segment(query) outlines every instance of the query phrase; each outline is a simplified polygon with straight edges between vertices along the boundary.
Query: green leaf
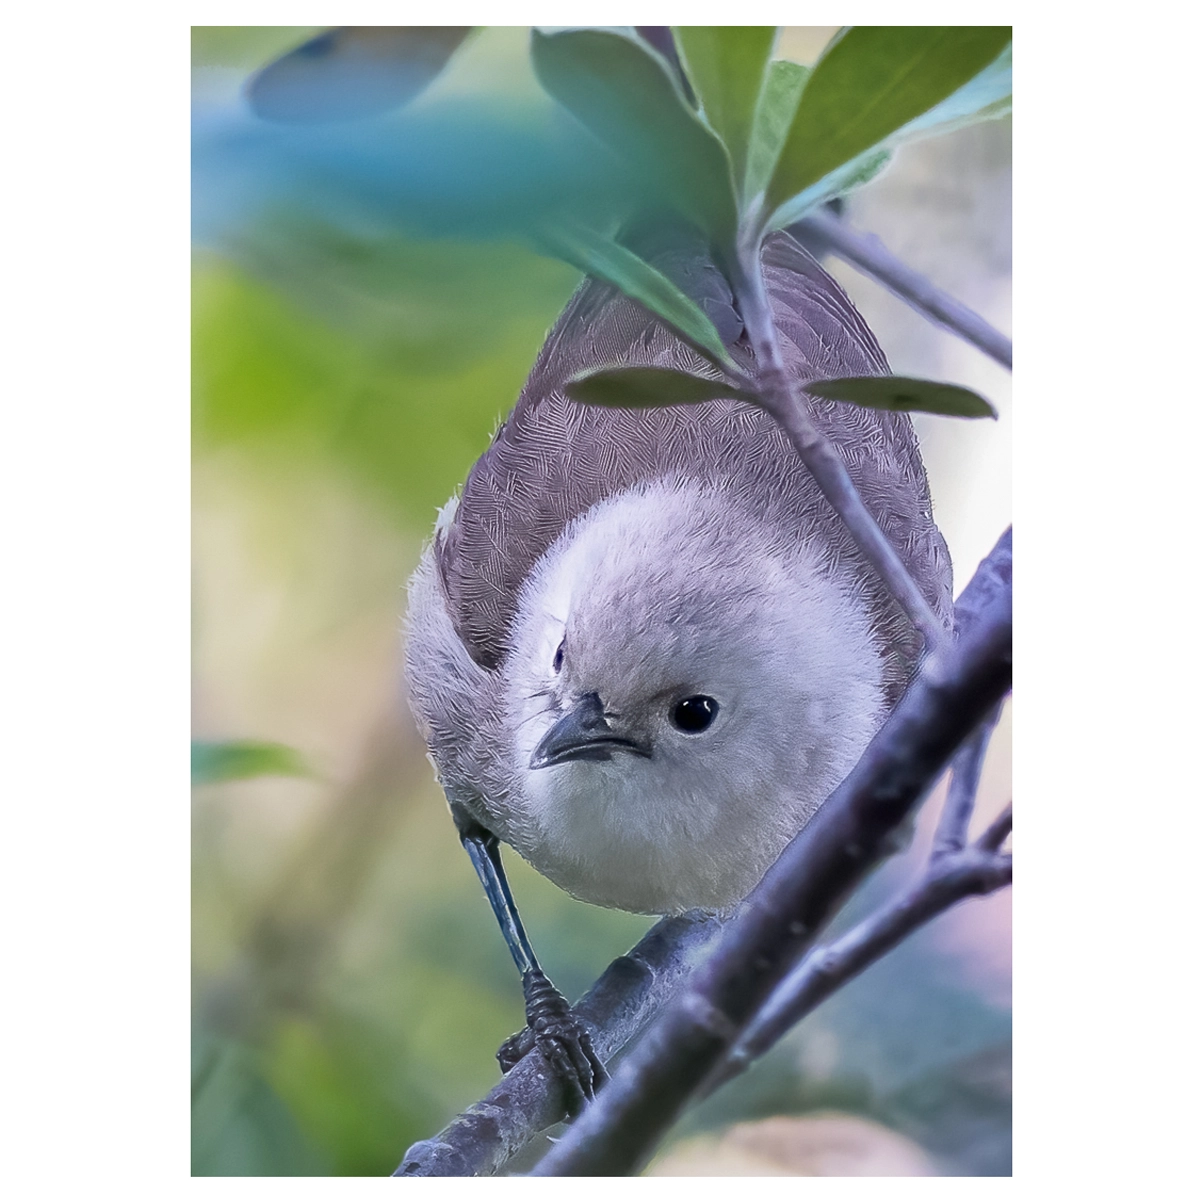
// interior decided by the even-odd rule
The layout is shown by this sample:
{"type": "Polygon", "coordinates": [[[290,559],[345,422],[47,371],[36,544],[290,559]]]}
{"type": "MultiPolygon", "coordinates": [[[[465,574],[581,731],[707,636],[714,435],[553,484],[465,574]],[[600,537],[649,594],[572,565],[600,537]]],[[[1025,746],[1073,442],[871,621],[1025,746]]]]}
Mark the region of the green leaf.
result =
{"type": "Polygon", "coordinates": [[[269,775],[277,775],[307,777],[313,774],[296,751],[284,744],[243,740],[219,742],[193,741],[191,749],[191,772],[193,785],[252,778],[269,775]]]}
{"type": "Polygon", "coordinates": [[[734,246],[737,218],[729,159],[722,142],[698,116],[684,97],[667,62],[640,39],[609,31],[586,29],[547,34],[533,30],[533,65],[540,84],[602,142],[630,163],[659,194],[727,248],[734,246]]]}
{"type": "Polygon", "coordinates": [[[954,93],[992,63],[1011,40],[1011,27],[852,27],[826,50],[805,86],[768,191],[768,206],[775,208],[880,143],[954,93]]]}
{"type": "Polygon", "coordinates": [[[1012,48],[1010,43],[990,65],[945,100],[897,131],[892,141],[911,140],[946,133],[981,121],[1000,118],[1012,111],[1012,48]]]}
{"type": "Polygon", "coordinates": [[[776,40],[777,28],[773,26],[751,26],[693,27],[673,27],[675,41],[688,77],[699,100],[704,118],[722,140],[730,155],[736,184],[744,178],[755,111],[767,66],[776,40]]]}
{"type": "Polygon", "coordinates": [[[804,390],[810,394],[824,399],[848,402],[864,407],[903,412],[915,411],[970,418],[998,417],[998,413],[988,401],[973,391],[959,386],[925,380],[894,376],[866,376],[814,381],[805,385],[804,390]]]}
{"type": "Polygon", "coordinates": [[[745,172],[743,195],[748,200],[764,191],[774,171],[784,140],[791,125],[801,93],[811,69],[786,59],[770,63],[754,116],[745,172]]]}
{"type": "Polygon", "coordinates": [[[737,369],[711,320],[704,311],[669,279],[650,264],[613,240],[583,227],[559,228],[542,234],[541,243],[544,248],[588,274],[612,285],[642,305],[676,332],[679,336],[707,359],[723,369],[737,369]]]}
{"type": "Polygon", "coordinates": [[[473,27],[343,27],[328,30],[264,67],[249,81],[246,94],[253,112],[264,119],[292,123],[317,123],[348,120],[374,115],[410,102],[434,80],[473,27]]]}
{"type": "Polygon", "coordinates": [[[784,203],[772,214],[767,227],[771,229],[779,229],[798,221],[810,211],[832,199],[864,185],[878,176],[891,160],[892,152],[884,148],[875,148],[861,155],[828,174],[816,183],[784,203]]]}
{"type": "Polygon", "coordinates": [[[720,380],[712,380],[668,368],[648,367],[602,368],[582,373],[573,378],[565,387],[566,394],[571,400],[590,405],[621,408],[646,408],[700,403],[723,398],[739,399],[755,402],[755,395],[720,380]]]}

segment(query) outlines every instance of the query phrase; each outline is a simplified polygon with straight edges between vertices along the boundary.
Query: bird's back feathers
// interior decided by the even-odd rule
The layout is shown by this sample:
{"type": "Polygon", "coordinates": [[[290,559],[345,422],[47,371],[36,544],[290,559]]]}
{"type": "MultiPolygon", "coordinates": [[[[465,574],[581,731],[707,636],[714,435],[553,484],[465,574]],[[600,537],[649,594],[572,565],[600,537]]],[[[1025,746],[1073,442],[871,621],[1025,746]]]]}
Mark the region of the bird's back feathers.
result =
{"type": "MultiPolygon", "coordinates": [[[[606,284],[586,280],[552,330],[512,413],[468,476],[454,518],[438,533],[433,552],[450,619],[469,656],[487,671],[499,668],[508,652],[521,587],[533,567],[569,522],[602,500],[637,484],[672,474],[727,484],[747,510],[799,540],[817,539],[831,560],[861,557],[851,537],[772,418],[745,402],[721,400],[685,407],[633,410],[586,407],[568,400],[561,389],[576,372],[605,365],[657,365],[713,376],[715,370],[641,307],[606,284]]],[[[933,522],[926,478],[908,416],[812,399],[813,420],[838,449],[861,496],[939,616],[950,614],[950,564],[943,539],[933,522]]],[[[886,359],[872,334],[838,284],[788,236],[769,238],[763,253],[765,277],[788,370],[796,381],[888,373],[886,359]]],[[[755,369],[728,286],[716,268],[685,246],[657,254],[655,264],[707,311],[743,368],[755,369]]],[[[919,650],[918,636],[865,562],[861,572],[872,609],[887,689],[894,699],[907,681],[919,650]]]]}

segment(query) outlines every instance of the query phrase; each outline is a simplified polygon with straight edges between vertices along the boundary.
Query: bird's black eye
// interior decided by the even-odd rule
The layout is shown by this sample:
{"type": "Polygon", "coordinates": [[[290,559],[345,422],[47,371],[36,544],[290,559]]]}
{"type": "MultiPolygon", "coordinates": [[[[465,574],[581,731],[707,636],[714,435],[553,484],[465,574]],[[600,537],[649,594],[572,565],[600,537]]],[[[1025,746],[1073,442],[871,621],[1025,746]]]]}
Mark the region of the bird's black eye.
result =
{"type": "Polygon", "coordinates": [[[553,659],[552,665],[555,673],[559,673],[563,665],[565,646],[565,637],[558,646],[553,659]]]}
{"type": "Polygon", "coordinates": [[[710,726],[718,711],[718,704],[712,697],[701,695],[685,697],[677,703],[671,713],[672,723],[681,731],[688,734],[696,734],[702,732],[710,726]]]}

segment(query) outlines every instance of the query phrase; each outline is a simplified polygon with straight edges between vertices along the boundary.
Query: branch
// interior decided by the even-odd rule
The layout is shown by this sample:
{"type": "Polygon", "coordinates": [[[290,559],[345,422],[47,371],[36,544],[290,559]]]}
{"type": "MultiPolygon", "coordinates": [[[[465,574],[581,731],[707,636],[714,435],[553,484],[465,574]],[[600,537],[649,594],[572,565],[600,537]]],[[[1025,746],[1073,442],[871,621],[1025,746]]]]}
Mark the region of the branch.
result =
{"type": "Polygon", "coordinates": [[[856,232],[830,213],[817,212],[788,228],[790,232],[815,252],[829,251],[877,282],[931,321],[953,332],[1006,368],[1012,371],[1012,342],[979,315],[892,255],[877,236],[856,232]]]}
{"type": "MultiPolygon", "coordinates": [[[[412,1145],[394,1174],[398,1176],[465,1176],[494,1174],[536,1135],[567,1115],[560,1085],[537,1048],[530,1051],[483,1100],[467,1109],[435,1137],[412,1145]]],[[[590,1024],[596,1053],[606,1063],[662,1009],[719,931],[720,923],[715,917],[695,913],[659,921],[628,954],[615,960],[573,1010],[590,1024]]]]}
{"type": "Polygon", "coordinates": [[[923,636],[926,650],[931,650],[945,641],[944,628],[893,547],[860,497],[839,453],[811,421],[803,396],[796,396],[782,359],[758,256],[754,255],[754,266],[746,272],[742,268],[743,255],[739,255],[735,290],[759,368],[759,403],[779,424],[824,495],[850,531],[860,550],[923,636]]]}
{"type": "Polygon", "coordinates": [[[1010,803],[997,817],[979,839],[977,845],[980,849],[991,852],[997,852],[1012,831],[1012,808],[1010,803]]]}
{"type": "MultiPolygon", "coordinates": [[[[895,947],[911,933],[967,896],[983,896],[1012,883],[1012,859],[980,840],[973,847],[934,857],[924,875],[910,890],[868,918],[836,942],[812,950],[783,982],[748,1028],[717,1075],[705,1087],[706,1094],[742,1072],[825,999],[895,947]]],[[[1011,805],[1006,811],[1007,823],[1011,826],[1011,805]]]]}
{"type": "MultiPolygon", "coordinates": [[[[950,787],[924,875],[907,892],[873,914],[833,944],[813,949],[779,986],[740,1039],[719,1071],[705,1083],[705,1095],[744,1071],[821,1002],[900,943],[908,935],[967,896],[988,894],[1012,883],[1012,857],[998,852],[1011,829],[1012,812],[1010,803],[970,849],[965,849],[966,835],[974,810],[986,746],[998,720],[1001,706],[997,704],[954,757],[950,787]]],[[[977,612],[966,605],[960,606],[960,625],[977,619],[977,612]]]]}
{"type": "Polygon", "coordinates": [[[998,705],[956,754],[952,764],[952,775],[948,794],[934,838],[931,858],[935,859],[961,851],[965,846],[986,750],[1000,714],[998,705]]]}
{"type": "Polygon", "coordinates": [[[956,645],[942,644],[929,658],[855,768],[769,870],[685,990],[620,1065],[607,1086],[534,1170],[536,1175],[610,1175],[631,1173],[645,1160],[791,968],[855,886],[895,846],[894,834],[954,753],[1011,687],[1011,530],[982,565],[960,601],[962,636],[956,645]]]}

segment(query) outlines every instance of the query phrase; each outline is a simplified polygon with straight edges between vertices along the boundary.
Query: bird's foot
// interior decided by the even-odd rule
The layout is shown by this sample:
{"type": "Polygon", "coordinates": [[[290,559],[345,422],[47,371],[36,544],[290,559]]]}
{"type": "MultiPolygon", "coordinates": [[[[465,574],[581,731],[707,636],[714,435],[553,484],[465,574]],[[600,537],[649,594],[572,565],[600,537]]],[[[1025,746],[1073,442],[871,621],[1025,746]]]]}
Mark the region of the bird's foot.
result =
{"type": "Polygon", "coordinates": [[[565,1102],[569,1113],[574,1116],[594,1097],[596,1089],[609,1077],[594,1050],[589,1032],[583,1022],[572,1013],[566,1000],[539,968],[525,972],[523,979],[528,1026],[505,1041],[496,1054],[505,1075],[536,1045],[563,1084],[565,1102]]]}

